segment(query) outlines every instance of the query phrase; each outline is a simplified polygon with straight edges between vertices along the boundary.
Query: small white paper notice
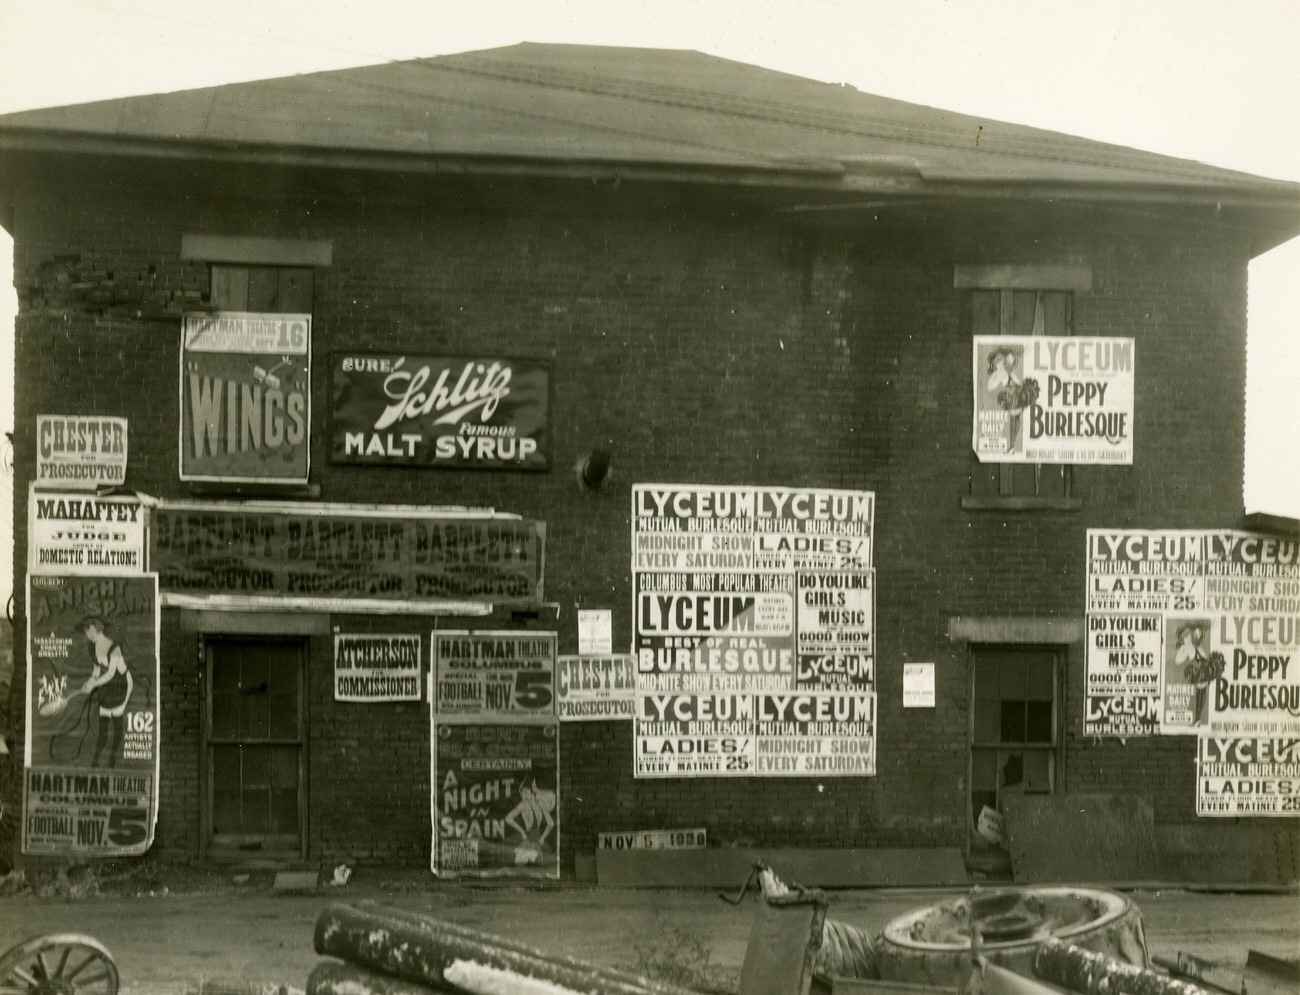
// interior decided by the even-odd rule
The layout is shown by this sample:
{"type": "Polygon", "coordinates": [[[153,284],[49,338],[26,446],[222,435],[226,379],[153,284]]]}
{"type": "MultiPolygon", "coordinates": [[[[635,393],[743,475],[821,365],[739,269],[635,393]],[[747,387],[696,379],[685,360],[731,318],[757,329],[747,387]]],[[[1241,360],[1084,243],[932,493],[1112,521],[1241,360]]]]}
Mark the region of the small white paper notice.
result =
{"type": "Polygon", "coordinates": [[[931,663],[904,663],[903,668],[903,707],[908,708],[935,708],[935,665],[931,663]]]}
{"type": "Polygon", "coordinates": [[[612,612],[606,608],[599,610],[578,610],[578,651],[580,655],[612,655],[612,612]]]}

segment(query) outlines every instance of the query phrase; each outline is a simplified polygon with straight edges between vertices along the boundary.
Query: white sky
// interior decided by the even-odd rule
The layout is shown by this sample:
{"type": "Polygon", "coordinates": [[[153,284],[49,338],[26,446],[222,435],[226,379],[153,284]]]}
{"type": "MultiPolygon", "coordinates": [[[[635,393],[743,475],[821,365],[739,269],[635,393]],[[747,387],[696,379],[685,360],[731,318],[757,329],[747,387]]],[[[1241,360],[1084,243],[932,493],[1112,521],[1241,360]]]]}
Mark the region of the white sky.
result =
{"type": "MultiPolygon", "coordinates": [[[[0,0],[0,113],[363,65],[535,41],[689,49],[927,105],[1078,135],[1300,183],[1300,2],[1289,0],[658,0],[185,0],[0,0]]],[[[1300,239],[1251,264],[1245,510],[1300,516],[1300,239]]],[[[12,243],[0,235],[0,431],[12,428],[12,243]]],[[[8,552],[0,548],[0,598],[11,590],[8,552]]],[[[3,522],[11,516],[10,477],[0,474],[3,522]]]]}

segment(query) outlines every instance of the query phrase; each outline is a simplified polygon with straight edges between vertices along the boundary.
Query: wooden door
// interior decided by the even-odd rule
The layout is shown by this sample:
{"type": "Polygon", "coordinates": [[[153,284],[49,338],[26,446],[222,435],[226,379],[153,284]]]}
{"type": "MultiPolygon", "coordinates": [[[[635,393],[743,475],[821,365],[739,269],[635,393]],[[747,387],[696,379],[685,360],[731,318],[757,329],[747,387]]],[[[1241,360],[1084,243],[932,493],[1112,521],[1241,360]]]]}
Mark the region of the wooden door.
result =
{"type": "Polygon", "coordinates": [[[208,687],[206,720],[206,807],[207,855],[214,860],[242,858],[295,859],[304,853],[305,751],[303,697],[305,645],[299,639],[207,638],[208,687]]]}

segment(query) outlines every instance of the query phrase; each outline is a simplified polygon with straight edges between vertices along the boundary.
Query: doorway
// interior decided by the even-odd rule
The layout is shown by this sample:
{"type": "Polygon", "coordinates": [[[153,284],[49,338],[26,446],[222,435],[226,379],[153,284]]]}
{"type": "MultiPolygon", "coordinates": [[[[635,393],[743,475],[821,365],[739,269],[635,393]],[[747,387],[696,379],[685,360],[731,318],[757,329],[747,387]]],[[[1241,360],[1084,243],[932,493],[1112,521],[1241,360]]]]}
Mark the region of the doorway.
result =
{"type": "Polygon", "coordinates": [[[304,639],[206,637],[205,644],[207,684],[204,752],[206,781],[204,826],[207,858],[216,861],[287,861],[299,859],[305,853],[305,749],[303,709],[306,647],[304,639]]]}
{"type": "Polygon", "coordinates": [[[1057,790],[1060,758],[1062,652],[1057,647],[975,646],[971,648],[971,708],[969,774],[968,847],[972,866],[994,871],[1010,869],[1010,858],[1003,829],[1004,804],[1009,795],[1050,794],[1057,790]]]}

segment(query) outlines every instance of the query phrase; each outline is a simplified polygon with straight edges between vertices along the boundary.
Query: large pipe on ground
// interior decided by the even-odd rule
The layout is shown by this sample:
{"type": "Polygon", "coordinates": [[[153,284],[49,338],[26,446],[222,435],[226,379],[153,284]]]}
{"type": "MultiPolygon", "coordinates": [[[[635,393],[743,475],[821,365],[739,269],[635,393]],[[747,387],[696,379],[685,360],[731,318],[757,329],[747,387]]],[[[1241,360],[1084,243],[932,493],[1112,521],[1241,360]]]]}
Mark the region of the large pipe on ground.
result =
{"type": "Polygon", "coordinates": [[[1209,995],[1205,988],[1165,974],[1110,958],[1103,954],[1089,950],[1049,937],[1042,941],[1034,955],[1033,970],[1040,979],[1084,995],[1209,995]]]}
{"type": "Polygon", "coordinates": [[[427,985],[371,970],[356,964],[335,960],[319,961],[309,974],[305,991],[307,995],[445,995],[450,989],[427,985]]]}
{"type": "MultiPolygon", "coordinates": [[[[511,940],[403,910],[331,903],[322,911],[316,922],[314,938],[316,952],[436,989],[447,985],[446,972],[454,963],[475,964],[549,982],[584,995],[700,995],[692,990],[569,957],[548,954],[511,940]]],[[[377,992],[373,995],[408,995],[401,992],[377,992]]]]}

